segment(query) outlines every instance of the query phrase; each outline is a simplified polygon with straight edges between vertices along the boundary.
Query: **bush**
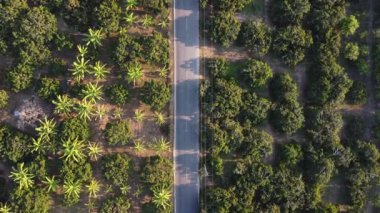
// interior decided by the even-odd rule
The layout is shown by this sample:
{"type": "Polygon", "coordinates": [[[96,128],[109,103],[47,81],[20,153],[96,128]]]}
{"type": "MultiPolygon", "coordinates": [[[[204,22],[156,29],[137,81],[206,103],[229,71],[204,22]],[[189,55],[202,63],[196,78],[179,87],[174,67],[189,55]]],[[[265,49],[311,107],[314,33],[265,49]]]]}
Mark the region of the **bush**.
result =
{"type": "Polygon", "coordinates": [[[211,76],[215,78],[219,78],[223,76],[224,76],[225,73],[227,69],[227,61],[223,58],[217,58],[213,59],[208,59],[206,63],[208,74],[209,72],[211,76]]]}
{"type": "Polygon", "coordinates": [[[362,82],[358,81],[354,81],[347,95],[346,100],[351,104],[355,104],[362,105],[367,103],[367,91],[365,86],[362,82]]]}
{"type": "Polygon", "coordinates": [[[106,140],[109,145],[118,145],[118,144],[122,145],[126,145],[130,141],[132,137],[132,133],[131,131],[129,122],[126,120],[120,120],[113,123],[108,123],[106,126],[105,132],[105,136],[106,140]]]}
{"type": "Polygon", "coordinates": [[[151,80],[151,81],[145,83],[142,89],[141,96],[141,100],[146,104],[153,108],[154,110],[159,111],[170,101],[171,97],[171,95],[170,86],[163,82],[159,81],[155,81],[151,80]]]}
{"type": "Polygon", "coordinates": [[[127,101],[129,96],[129,92],[127,87],[122,84],[113,84],[107,89],[106,93],[107,95],[110,99],[112,103],[119,105],[124,105],[127,101]]]}
{"type": "Polygon", "coordinates": [[[0,90],[0,109],[4,109],[8,106],[8,102],[9,98],[8,93],[4,90],[0,90]]]}
{"type": "Polygon", "coordinates": [[[359,22],[354,15],[351,15],[342,20],[341,27],[342,33],[347,36],[352,35],[354,34],[359,27],[359,22]]]}
{"type": "Polygon", "coordinates": [[[294,142],[292,142],[281,146],[280,153],[280,163],[285,165],[288,166],[295,166],[303,160],[303,153],[301,145],[294,142]]]}
{"type": "Polygon", "coordinates": [[[156,156],[154,157],[150,157],[146,159],[143,170],[141,174],[141,177],[143,181],[149,184],[154,186],[157,185],[162,185],[167,187],[172,186],[173,182],[173,172],[172,168],[173,166],[170,160],[166,158],[158,157],[160,156],[156,156]]]}
{"type": "Polygon", "coordinates": [[[248,61],[243,70],[243,73],[246,77],[246,79],[250,79],[248,81],[251,88],[258,88],[262,87],[266,85],[267,81],[273,77],[272,69],[271,68],[268,64],[263,61],[252,59],[248,61]]]}
{"type": "Polygon", "coordinates": [[[298,92],[297,85],[289,74],[285,73],[283,74],[277,74],[275,75],[270,83],[270,93],[273,100],[273,101],[282,103],[286,103],[295,100],[297,100],[298,94],[298,92]]]}
{"type": "Polygon", "coordinates": [[[359,55],[359,47],[357,43],[355,43],[349,42],[348,44],[347,42],[344,53],[345,58],[352,61],[356,61],[358,59],[359,55]]]}
{"type": "Polygon", "coordinates": [[[366,60],[364,59],[360,59],[356,62],[358,63],[356,64],[359,74],[364,75],[369,75],[370,73],[369,66],[366,60]]]}
{"type": "Polygon", "coordinates": [[[60,92],[60,82],[59,80],[46,77],[43,77],[40,82],[38,91],[37,92],[40,97],[46,100],[50,100],[55,98],[60,92]]]}
{"type": "Polygon", "coordinates": [[[123,67],[125,63],[129,62],[133,62],[138,60],[142,60],[144,57],[143,48],[142,44],[143,40],[141,37],[135,37],[131,36],[128,34],[121,34],[118,39],[117,44],[114,51],[114,58],[117,63],[120,67],[123,67]]]}
{"type": "Polygon", "coordinates": [[[241,149],[243,153],[243,155],[247,161],[253,161],[251,162],[259,161],[268,156],[272,154],[272,150],[273,140],[272,136],[267,133],[268,132],[263,131],[250,127],[249,127],[244,130],[244,133],[245,137],[241,146],[241,149]]]}
{"type": "Polygon", "coordinates": [[[8,126],[2,125],[0,127],[0,158],[4,160],[9,160],[13,162],[17,162],[21,160],[32,151],[30,145],[32,140],[30,136],[23,133],[8,126]]]}
{"type": "Polygon", "coordinates": [[[95,10],[96,17],[97,21],[95,22],[98,27],[102,29],[106,32],[116,32],[119,28],[119,24],[122,12],[122,10],[119,5],[117,1],[111,0],[107,0],[100,3],[100,5],[95,10]]]}
{"type": "Polygon", "coordinates": [[[303,126],[305,119],[303,113],[303,109],[299,104],[298,102],[294,102],[293,104],[277,105],[274,109],[271,115],[271,122],[274,128],[278,131],[290,135],[294,133],[303,126]]]}
{"type": "Polygon", "coordinates": [[[12,90],[15,92],[19,92],[28,88],[31,86],[33,78],[33,70],[31,66],[26,64],[18,64],[17,66],[10,70],[10,72],[8,74],[9,81],[11,82],[12,90]]]}
{"type": "Polygon", "coordinates": [[[311,8],[311,5],[309,1],[299,0],[276,0],[272,2],[271,15],[273,20],[277,26],[294,25],[302,25],[302,23],[305,17],[309,12],[311,8]]]}
{"type": "Polygon", "coordinates": [[[168,66],[170,62],[169,55],[169,43],[168,39],[163,36],[162,33],[157,33],[157,32],[152,35],[154,36],[147,37],[144,41],[144,54],[147,61],[153,64],[157,64],[163,66],[168,66]]]}
{"type": "Polygon", "coordinates": [[[218,12],[215,14],[211,16],[211,19],[209,24],[210,34],[210,39],[217,44],[224,46],[222,47],[227,47],[231,46],[233,42],[237,39],[240,29],[240,23],[237,19],[234,13],[230,12],[226,12],[222,11],[223,12],[218,12]]]}
{"type": "Polygon", "coordinates": [[[244,98],[245,102],[244,103],[243,109],[244,109],[242,113],[243,117],[250,122],[255,125],[257,125],[261,123],[267,118],[268,112],[270,110],[271,106],[271,102],[268,100],[264,98],[262,98],[258,96],[254,93],[247,93],[244,98]]]}
{"type": "Polygon", "coordinates": [[[76,118],[71,118],[61,124],[61,135],[64,140],[66,140],[70,138],[73,139],[78,138],[79,140],[83,140],[87,141],[89,139],[90,135],[90,128],[88,122],[78,117],[74,117],[76,118]]]}
{"type": "Polygon", "coordinates": [[[247,5],[250,3],[250,0],[216,0],[214,3],[214,4],[217,8],[217,9],[225,11],[234,12],[241,10],[247,5]]]}
{"type": "Polygon", "coordinates": [[[124,196],[114,196],[108,198],[102,202],[99,212],[102,213],[111,213],[128,212],[131,206],[131,202],[124,196]]]}
{"type": "Polygon", "coordinates": [[[123,154],[117,153],[118,154],[108,155],[104,156],[101,161],[101,166],[103,175],[106,180],[109,181],[118,186],[128,186],[128,182],[129,174],[130,173],[132,168],[132,164],[131,160],[127,154],[123,154]]]}
{"type": "Polygon", "coordinates": [[[261,55],[261,56],[267,54],[271,45],[272,40],[271,36],[271,32],[269,28],[265,25],[265,23],[260,20],[261,21],[248,21],[243,23],[239,34],[239,38],[238,41],[251,53],[261,55]]]}

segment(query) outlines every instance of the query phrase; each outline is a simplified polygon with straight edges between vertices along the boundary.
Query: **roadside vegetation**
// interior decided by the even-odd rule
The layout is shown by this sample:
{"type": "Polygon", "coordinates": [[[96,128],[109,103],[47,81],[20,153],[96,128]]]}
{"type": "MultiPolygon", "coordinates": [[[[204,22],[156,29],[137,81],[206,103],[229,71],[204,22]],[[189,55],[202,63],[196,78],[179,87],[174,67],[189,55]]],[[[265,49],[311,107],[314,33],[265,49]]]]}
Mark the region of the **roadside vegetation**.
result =
{"type": "Polygon", "coordinates": [[[206,75],[202,85],[202,135],[201,144],[203,155],[202,164],[202,212],[355,212],[380,211],[380,195],[378,190],[380,174],[379,131],[380,123],[378,107],[379,93],[380,36],[378,26],[380,4],[376,1],[280,0],[259,1],[221,0],[215,1],[201,0],[200,5],[203,10],[205,39],[203,51],[206,75]]]}
{"type": "Polygon", "coordinates": [[[0,212],[171,212],[173,207],[172,200],[173,182],[170,133],[171,65],[169,58],[169,23],[171,2],[166,0],[73,0],[67,1],[57,0],[49,1],[5,0],[0,2],[0,73],[1,77],[0,98],[0,212]]]}

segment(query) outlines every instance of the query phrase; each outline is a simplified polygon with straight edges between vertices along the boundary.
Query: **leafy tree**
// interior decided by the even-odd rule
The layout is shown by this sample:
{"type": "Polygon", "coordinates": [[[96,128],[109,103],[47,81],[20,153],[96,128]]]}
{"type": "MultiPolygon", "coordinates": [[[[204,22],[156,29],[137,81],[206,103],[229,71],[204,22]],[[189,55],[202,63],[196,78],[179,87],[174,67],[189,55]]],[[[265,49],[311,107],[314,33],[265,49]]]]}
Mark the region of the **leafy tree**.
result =
{"type": "Polygon", "coordinates": [[[142,43],[143,39],[140,37],[134,37],[126,34],[122,34],[118,38],[114,53],[114,58],[117,63],[119,66],[123,66],[127,62],[131,62],[140,60],[144,58],[144,56],[143,51],[144,51],[142,43]]]}
{"type": "Polygon", "coordinates": [[[79,140],[78,138],[73,139],[69,138],[68,139],[63,141],[63,152],[62,159],[63,157],[65,161],[72,161],[79,162],[83,159],[85,158],[84,149],[85,151],[85,144],[83,140],[79,140]]]}
{"type": "Polygon", "coordinates": [[[209,189],[204,190],[206,191],[206,201],[207,205],[205,205],[206,209],[206,212],[214,212],[212,211],[218,212],[225,213],[233,211],[234,206],[237,204],[238,200],[233,190],[234,189],[225,189],[218,187],[213,187],[209,189]]]}
{"type": "Polygon", "coordinates": [[[12,212],[48,212],[50,208],[52,200],[47,191],[41,188],[36,188],[38,189],[31,189],[21,192],[21,193],[17,190],[13,193],[11,194],[12,206],[12,212]]]}
{"type": "Polygon", "coordinates": [[[275,23],[279,26],[290,25],[290,24],[295,25],[301,25],[305,17],[309,12],[311,8],[311,5],[309,1],[301,0],[275,0],[276,1],[273,1],[271,7],[272,5],[272,18],[275,23]]]}
{"type": "Polygon", "coordinates": [[[116,197],[110,197],[103,201],[100,208],[100,212],[103,213],[109,213],[126,212],[130,209],[131,205],[130,201],[128,200],[126,196],[118,196],[116,197]]]}
{"type": "Polygon", "coordinates": [[[0,90],[0,109],[5,109],[8,105],[9,96],[8,93],[4,90],[0,90]]]}
{"type": "Polygon", "coordinates": [[[0,7],[0,24],[5,28],[2,30],[6,31],[3,33],[9,32],[13,29],[14,29],[18,19],[20,15],[24,15],[24,14],[29,8],[26,0],[15,0],[13,1],[5,1],[1,2],[0,7]]]}
{"type": "Polygon", "coordinates": [[[155,32],[157,33],[153,33],[153,36],[145,37],[142,42],[143,42],[144,48],[144,56],[145,60],[151,63],[156,64],[163,66],[168,66],[170,62],[169,49],[169,43],[168,39],[164,37],[162,33],[161,33],[155,32]]]}
{"type": "Polygon", "coordinates": [[[13,170],[11,173],[10,178],[12,178],[12,180],[18,184],[20,190],[27,190],[33,187],[34,185],[34,179],[33,181],[34,175],[30,173],[29,168],[24,168],[24,163],[20,163],[18,164],[17,165],[17,169],[12,168],[14,169],[13,170]]]}
{"type": "Polygon", "coordinates": [[[293,67],[295,66],[304,59],[306,50],[313,44],[313,40],[310,32],[306,31],[299,26],[287,26],[287,27],[279,29],[274,39],[273,44],[273,50],[279,54],[286,64],[293,67]]]}
{"type": "Polygon", "coordinates": [[[261,20],[257,20],[259,21],[247,21],[242,24],[238,40],[244,47],[246,47],[249,52],[254,54],[263,55],[267,54],[271,45],[272,41],[272,38],[271,31],[268,26],[266,26],[264,22],[261,20]]]}
{"type": "Polygon", "coordinates": [[[46,77],[45,77],[41,79],[38,91],[37,90],[38,95],[44,99],[48,100],[54,98],[59,94],[60,90],[60,82],[58,79],[54,79],[46,77]]]}
{"type": "Polygon", "coordinates": [[[294,142],[291,142],[281,146],[280,153],[280,164],[284,164],[286,166],[295,166],[301,162],[303,158],[303,154],[302,147],[298,144],[294,142]]]}
{"type": "Polygon", "coordinates": [[[31,147],[32,141],[30,136],[10,127],[5,125],[1,125],[3,126],[0,126],[0,156],[2,159],[6,159],[11,161],[13,162],[17,162],[21,160],[31,152],[31,147]]]}
{"type": "Polygon", "coordinates": [[[250,127],[249,127],[245,129],[244,134],[245,136],[242,144],[241,147],[243,154],[246,159],[250,159],[254,161],[263,159],[264,157],[269,156],[272,152],[272,148],[273,138],[267,133],[263,131],[250,127]]]}
{"type": "Polygon", "coordinates": [[[277,105],[274,109],[271,115],[271,122],[274,128],[279,131],[290,135],[294,133],[303,126],[305,119],[303,115],[303,108],[300,106],[298,102],[294,101],[293,104],[283,105],[277,105]]]}
{"type": "Polygon", "coordinates": [[[82,92],[84,96],[84,101],[88,101],[91,103],[95,103],[103,98],[101,97],[103,93],[102,90],[102,86],[98,86],[98,84],[96,83],[94,84],[90,82],[91,83],[86,84],[84,90],[83,88],[82,92]]]}
{"type": "Polygon", "coordinates": [[[344,54],[345,58],[352,61],[356,61],[358,59],[359,55],[359,47],[357,43],[354,43],[351,42],[347,43],[345,47],[344,54]]]}
{"type": "Polygon", "coordinates": [[[115,145],[119,144],[124,145],[128,143],[131,140],[132,136],[131,128],[128,120],[120,120],[113,123],[108,123],[106,126],[105,132],[104,132],[107,143],[111,145],[115,145]]]}
{"type": "Polygon", "coordinates": [[[223,11],[215,13],[211,17],[211,19],[209,24],[210,34],[210,39],[217,44],[224,46],[222,47],[227,47],[231,46],[233,42],[237,39],[240,29],[240,23],[237,19],[234,13],[230,12],[223,11]]]}
{"type": "Polygon", "coordinates": [[[367,103],[367,91],[365,86],[362,82],[358,81],[354,81],[348,93],[346,98],[350,104],[357,104],[362,105],[366,103],[367,103]]]}
{"type": "Polygon", "coordinates": [[[227,62],[224,58],[215,58],[213,59],[208,59],[206,63],[206,65],[208,72],[212,77],[217,78],[221,77],[226,73],[224,72],[228,69],[227,62]]]}
{"type": "Polygon", "coordinates": [[[154,185],[171,186],[173,182],[172,180],[173,178],[172,162],[169,159],[158,156],[153,156],[155,157],[151,157],[147,158],[144,164],[143,168],[143,172],[141,173],[141,177],[143,181],[151,185],[154,185]]]}
{"type": "Polygon", "coordinates": [[[122,10],[116,0],[107,0],[105,1],[101,2],[99,6],[95,9],[96,19],[97,19],[96,23],[99,28],[104,29],[105,32],[115,32],[117,31],[119,27],[120,17],[122,13],[122,10]]]}
{"type": "Polygon", "coordinates": [[[107,96],[110,98],[111,102],[112,102],[121,106],[122,105],[124,105],[127,101],[129,96],[129,92],[127,87],[122,84],[114,84],[110,86],[106,91],[107,96]]]}
{"type": "Polygon", "coordinates": [[[271,67],[266,63],[263,61],[252,59],[247,62],[247,63],[245,67],[242,72],[249,80],[249,85],[253,88],[259,88],[265,86],[268,80],[272,78],[273,76],[271,67]]]}
{"type": "Polygon", "coordinates": [[[108,181],[110,181],[114,184],[118,186],[127,185],[128,183],[129,173],[132,168],[131,160],[128,155],[124,154],[121,154],[117,153],[119,154],[108,155],[104,156],[101,161],[101,166],[104,178],[108,181]]]}
{"type": "Polygon", "coordinates": [[[298,96],[298,90],[297,85],[292,78],[288,73],[279,73],[281,74],[276,74],[270,83],[270,91],[273,101],[281,103],[285,103],[290,102],[294,100],[297,100],[298,96]]]}
{"type": "Polygon", "coordinates": [[[214,2],[214,4],[219,10],[235,12],[240,10],[244,8],[244,7],[250,3],[250,1],[248,0],[218,0],[214,2]]]}
{"type": "Polygon", "coordinates": [[[84,39],[83,39],[87,46],[89,46],[91,44],[95,49],[103,44],[101,43],[105,36],[102,30],[95,30],[90,28],[88,31],[88,33],[84,34],[84,39]]]}
{"type": "Polygon", "coordinates": [[[318,33],[322,33],[327,31],[333,27],[334,27],[345,17],[346,13],[345,9],[346,7],[346,1],[342,0],[338,0],[340,1],[322,1],[318,3],[320,4],[313,3],[313,5],[310,16],[310,26],[312,26],[313,30],[317,31],[318,33]]]}
{"type": "Polygon", "coordinates": [[[28,88],[31,86],[33,78],[33,67],[27,64],[21,63],[19,64],[18,64],[10,70],[8,74],[8,78],[10,82],[12,87],[12,91],[17,92],[19,92],[28,88]]]}
{"type": "Polygon", "coordinates": [[[364,75],[369,75],[370,73],[369,65],[368,64],[366,60],[364,59],[359,59],[356,64],[359,74],[364,75]]]}
{"type": "Polygon", "coordinates": [[[271,102],[268,100],[264,98],[258,96],[254,93],[246,93],[244,96],[245,103],[243,107],[243,111],[242,114],[244,118],[253,124],[257,125],[258,124],[262,123],[267,117],[268,113],[271,108],[271,102]]]}
{"type": "Polygon", "coordinates": [[[170,87],[166,83],[159,81],[155,81],[151,80],[151,81],[145,83],[142,89],[141,94],[141,98],[143,102],[151,107],[155,110],[160,110],[170,101],[171,95],[170,87]]]}
{"type": "Polygon", "coordinates": [[[341,30],[343,34],[347,36],[352,35],[356,32],[355,31],[359,28],[359,22],[354,15],[351,15],[342,20],[341,26],[341,30]]]}

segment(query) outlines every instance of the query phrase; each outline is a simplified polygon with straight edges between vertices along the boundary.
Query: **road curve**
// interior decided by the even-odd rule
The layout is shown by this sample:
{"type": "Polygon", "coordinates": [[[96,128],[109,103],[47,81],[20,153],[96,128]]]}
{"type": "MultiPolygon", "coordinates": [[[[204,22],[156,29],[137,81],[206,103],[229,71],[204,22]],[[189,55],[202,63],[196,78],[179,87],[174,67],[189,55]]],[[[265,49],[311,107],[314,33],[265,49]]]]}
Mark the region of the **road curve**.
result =
{"type": "Polygon", "coordinates": [[[175,182],[174,197],[175,213],[195,213],[199,212],[199,177],[198,173],[199,155],[199,79],[200,81],[199,69],[199,0],[174,0],[174,66],[175,70],[174,101],[174,175],[175,182]]]}

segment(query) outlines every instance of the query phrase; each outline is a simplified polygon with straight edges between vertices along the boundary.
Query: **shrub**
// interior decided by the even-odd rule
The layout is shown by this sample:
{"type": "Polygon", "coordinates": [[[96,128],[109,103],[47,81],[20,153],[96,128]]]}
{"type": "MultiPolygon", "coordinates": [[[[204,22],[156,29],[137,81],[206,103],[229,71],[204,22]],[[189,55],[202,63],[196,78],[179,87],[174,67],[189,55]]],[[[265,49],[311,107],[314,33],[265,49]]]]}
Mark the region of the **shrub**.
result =
{"type": "Polygon", "coordinates": [[[40,97],[46,100],[54,99],[59,93],[60,91],[60,82],[58,79],[54,79],[46,77],[43,77],[40,82],[38,91],[37,92],[40,97]]]}
{"type": "Polygon", "coordinates": [[[118,145],[116,144],[124,145],[128,143],[132,137],[132,133],[131,131],[129,122],[126,120],[120,120],[113,123],[108,123],[106,126],[105,133],[105,137],[108,144],[113,145],[118,145]]]}
{"type": "Polygon", "coordinates": [[[109,197],[105,200],[102,203],[100,209],[100,213],[113,213],[124,212],[128,212],[131,206],[131,202],[124,196],[112,196],[114,197],[109,197]]]}
{"type": "Polygon", "coordinates": [[[106,92],[112,103],[119,105],[124,105],[127,101],[129,96],[129,92],[127,87],[122,84],[113,84],[108,88],[106,92]]]}
{"type": "Polygon", "coordinates": [[[271,13],[272,18],[276,25],[281,26],[292,24],[293,25],[301,25],[305,17],[309,12],[311,8],[311,5],[309,1],[299,0],[276,0],[272,2],[272,4],[271,13]]]}
{"type": "Polygon", "coordinates": [[[0,127],[0,158],[12,161],[13,162],[17,162],[21,160],[28,154],[32,151],[30,146],[31,142],[31,138],[30,136],[23,133],[8,126],[3,125],[1,126],[0,127]]]}
{"type": "Polygon", "coordinates": [[[96,25],[107,32],[116,32],[119,28],[120,17],[122,13],[122,10],[119,5],[117,1],[111,0],[107,0],[100,3],[100,5],[95,10],[96,17],[97,21],[96,20],[96,25]]]}
{"type": "Polygon", "coordinates": [[[150,63],[157,64],[164,66],[170,65],[169,64],[169,43],[168,39],[163,36],[162,33],[157,33],[157,32],[152,35],[154,36],[147,37],[144,41],[144,53],[146,60],[150,62],[150,63]]]}
{"type": "Polygon", "coordinates": [[[262,98],[258,96],[254,93],[247,93],[244,98],[245,102],[244,103],[243,109],[244,109],[242,113],[243,117],[251,123],[256,125],[262,123],[267,117],[269,109],[270,111],[271,106],[271,102],[268,100],[264,98],[262,98]]]}
{"type": "Polygon", "coordinates": [[[342,33],[347,36],[352,35],[356,32],[355,31],[359,28],[359,22],[354,15],[351,15],[342,20],[341,27],[342,33]]]}
{"type": "Polygon", "coordinates": [[[118,186],[127,186],[128,182],[129,174],[132,168],[132,164],[131,160],[127,154],[123,154],[117,153],[118,154],[108,155],[104,156],[101,161],[101,166],[103,175],[106,180],[109,181],[118,186]]]}
{"type": "Polygon", "coordinates": [[[73,139],[77,138],[80,140],[88,140],[90,136],[90,128],[88,122],[78,117],[74,117],[76,118],[71,118],[66,121],[63,122],[61,126],[61,135],[65,140],[70,138],[73,139]]]}
{"type": "Polygon", "coordinates": [[[354,81],[347,95],[346,100],[351,104],[355,104],[362,105],[367,103],[367,91],[365,86],[362,82],[358,81],[354,81]]]}
{"type": "Polygon", "coordinates": [[[209,24],[210,34],[210,39],[217,44],[224,46],[222,47],[227,47],[231,46],[233,42],[237,39],[239,31],[240,31],[240,23],[237,19],[234,13],[230,12],[226,12],[222,11],[223,12],[218,12],[215,14],[211,16],[211,19],[209,24]]]}
{"type": "Polygon", "coordinates": [[[33,71],[31,66],[26,64],[18,64],[17,66],[10,70],[10,72],[8,74],[9,81],[11,82],[12,90],[15,92],[19,92],[28,88],[31,86],[33,78],[33,71]]]}
{"type": "Polygon", "coordinates": [[[370,73],[369,67],[367,62],[366,60],[362,58],[363,59],[359,59],[356,64],[359,74],[364,75],[369,75],[370,73]]]}
{"type": "Polygon", "coordinates": [[[216,59],[211,59],[207,60],[206,64],[208,72],[211,76],[215,78],[219,78],[223,76],[224,76],[225,73],[227,69],[227,61],[223,58],[214,58],[216,59]]]}
{"type": "Polygon", "coordinates": [[[359,55],[359,46],[355,43],[349,42],[348,44],[347,42],[344,53],[345,58],[352,61],[356,61],[358,59],[359,55]]]}
{"type": "Polygon", "coordinates": [[[163,82],[159,81],[155,81],[151,80],[151,81],[145,83],[142,89],[141,98],[143,102],[153,108],[154,110],[159,111],[170,101],[171,97],[171,95],[170,86],[163,82]]]}
{"type": "Polygon", "coordinates": [[[151,185],[163,185],[167,187],[172,186],[173,182],[172,180],[173,178],[173,173],[172,166],[173,166],[170,160],[166,158],[158,157],[160,156],[156,156],[154,157],[150,157],[146,159],[143,170],[141,174],[141,177],[143,181],[151,185]]]}
{"type": "Polygon", "coordinates": [[[303,109],[296,100],[293,104],[277,105],[274,109],[271,115],[271,122],[274,128],[278,131],[290,135],[294,133],[303,126],[305,119],[303,113],[303,109]]]}
{"type": "Polygon", "coordinates": [[[239,38],[238,40],[249,52],[254,54],[263,55],[267,54],[271,45],[272,40],[271,33],[270,29],[265,25],[265,23],[260,20],[261,21],[248,21],[243,23],[239,34],[239,38]]]}
{"type": "Polygon", "coordinates": [[[8,93],[4,90],[0,90],[0,109],[4,109],[8,106],[8,102],[9,98],[8,93]]]}
{"type": "Polygon", "coordinates": [[[215,6],[220,10],[234,12],[238,11],[242,9],[251,2],[249,1],[251,0],[216,0],[214,3],[215,6]]]}
{"type": "Polygon", "coordinates": [[[143,50],[144,50],[142,45],[143,39],[139,37],[135,37],[131,36],[128,34],[123,34],[119,36],[115,50],[114,54],[114,58],[120,67],[122,67],[125,63],[143,59],[145,54],[143,54],[143,50]]]}
{"type": "Polygon", "coordinates": [[[249,84],[251,88],[259,88],[265,86],[268,80],[272,78],[273,76],[271,67],[266,63],[263,61],[252,59],[248,61],[243,70],[243,74],[249,79],[249,84]]]}

